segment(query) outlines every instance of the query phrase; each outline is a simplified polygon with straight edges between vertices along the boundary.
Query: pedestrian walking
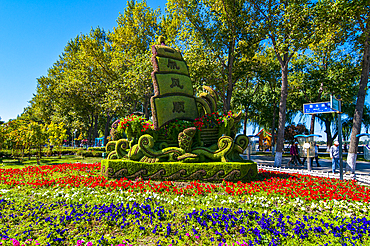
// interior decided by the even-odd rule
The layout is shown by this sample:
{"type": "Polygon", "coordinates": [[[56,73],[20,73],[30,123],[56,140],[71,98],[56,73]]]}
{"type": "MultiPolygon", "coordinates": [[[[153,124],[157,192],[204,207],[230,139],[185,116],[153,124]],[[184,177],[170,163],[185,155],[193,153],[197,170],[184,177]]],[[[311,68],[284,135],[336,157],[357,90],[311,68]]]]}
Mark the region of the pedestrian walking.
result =
{"type": "Polygon", "coordinates": [[[340,158],[339,151],[339,142],[337,141],[335,141],[333,146],[331,146],[330,151],[330,157],[332,160],[332,170],[333,174],[335,173],[335,169],[337,168],[339,169],[340,158]]]}
{"type": "Polygon", "coordinates": [[[298,142],[293,143],[290,149],[291,158],[289,162],[288,161],[288,165],[289,167],[292,162],[293,162],[295,166],[297,166],[297,162],[300,163],[298,155],[298,142]]]}
{"type": "MultiPolygon", "coordinates": [[[[319,166],[320,168],[320,165],[318,159],[318,145],[315,145],[315,160],[318,168],[319,166]]],[[[313,163],[312,159],[311,162],[312,163],[313,163]]]]}

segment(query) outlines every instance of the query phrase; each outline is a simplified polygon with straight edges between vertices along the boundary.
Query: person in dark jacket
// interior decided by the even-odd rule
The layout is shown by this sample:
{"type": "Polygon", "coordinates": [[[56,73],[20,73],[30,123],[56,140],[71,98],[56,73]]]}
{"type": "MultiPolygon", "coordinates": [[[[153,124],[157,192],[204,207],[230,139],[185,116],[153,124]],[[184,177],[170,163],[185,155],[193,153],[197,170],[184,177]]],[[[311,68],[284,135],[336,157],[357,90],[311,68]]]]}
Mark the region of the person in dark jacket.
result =
{"type": "Polygon", "coordinates": [[[290,152],[291,158],[289,162],[288,161],[288,165],[289,167],[292,162],[293,162],[295,166],[297,166],[297,162],[300,163],[299,157],[298,154],[298,142],[293,143],[290,149],[290,152]]]}

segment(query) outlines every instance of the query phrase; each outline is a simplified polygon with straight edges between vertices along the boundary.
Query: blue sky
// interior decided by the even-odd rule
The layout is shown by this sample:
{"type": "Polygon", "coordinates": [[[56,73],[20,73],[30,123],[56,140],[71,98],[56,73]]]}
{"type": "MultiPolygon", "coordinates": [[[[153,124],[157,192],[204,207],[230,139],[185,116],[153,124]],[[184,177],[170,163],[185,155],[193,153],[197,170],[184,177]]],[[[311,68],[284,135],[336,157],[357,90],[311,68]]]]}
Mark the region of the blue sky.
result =
{"type": "MultiPolygon", "coordinates": [[[[5,121],[16,118],[28,104],[36,90],[37,78],[47,75],[47,71],[58,58],[68,41],[80,34],[87,34],[91,28],[99,26],[105,30],[112,30],[116,25],[116,20],[120,12],[123,13],[126,6],[127,0],[57,0],[0,0],[0,21],[1,25],[0,32],[0,117],[5,121]]],[[[154,9],[165,5],[165,0],[156,1],[152,0],[146,3],[154,9]]]]}
{"type": "MultiPolygon", "coordinates": [[[[91,28],[99,26],[105,30],[112,30],[116,25],[116,20],[120,12],[123,13],[126,6],[126,0],[111,0],[107,1],[99,0],[60,0],[56,1],[50,0],[0,0],[0,21],[1,25],[0,38],[0,116],[3,121],[16,118],[23,110],[36,92],[37,78],[47,75],[47,71],[58,58],[68,41],[80,34],[87,34],[91,28]]],[[[151,8],[164,7],[166,0],[151,0],[146,2],[151,8]]],[[[317,122],[315,132],[326,136],[317,122]]],[[[253,127],[249,127],[248,134],[253,134],[253,127]]],[[[306,117],[306,125],[309,125],[310,117],[306,117]]]]}

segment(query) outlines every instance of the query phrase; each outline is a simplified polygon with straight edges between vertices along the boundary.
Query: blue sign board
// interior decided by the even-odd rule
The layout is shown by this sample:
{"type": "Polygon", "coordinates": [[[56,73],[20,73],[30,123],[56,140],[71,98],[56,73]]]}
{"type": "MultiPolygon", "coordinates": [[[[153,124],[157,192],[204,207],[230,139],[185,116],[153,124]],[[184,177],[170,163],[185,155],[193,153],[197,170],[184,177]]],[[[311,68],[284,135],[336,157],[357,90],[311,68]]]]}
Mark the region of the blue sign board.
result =
{"type": "Polygon", "coordinates": [[[313,114],[324,113],[328,113],[337,112],[331,108],[330,102],[319,102],[321,103],[317,103],[305,104],[303,106],[303,110],[304,114],[313,114]]]}
{"type": "Polygon", "coordinates": [[[342,111],[341,110],[341,101],[335,98],[335,97],[331,95],[330,100],[331,98],[330,104],[332,109],[337,111],[338,112],[342,111]]]}

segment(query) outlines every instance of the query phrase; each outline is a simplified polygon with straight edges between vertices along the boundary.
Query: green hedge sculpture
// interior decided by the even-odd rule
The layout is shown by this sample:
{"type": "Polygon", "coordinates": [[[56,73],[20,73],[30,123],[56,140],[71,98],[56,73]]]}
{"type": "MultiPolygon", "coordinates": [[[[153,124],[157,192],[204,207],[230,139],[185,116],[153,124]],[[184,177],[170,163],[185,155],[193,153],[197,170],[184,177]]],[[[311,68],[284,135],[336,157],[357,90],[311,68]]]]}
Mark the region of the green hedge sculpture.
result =
{"type": "Polygon", "coordinates": [[[140,177],[144,180],[157,180],[188,181],[195,180],[212,182],[213,181],[220,181],[224,180],[229,181],[249,181],[255,179],[258,173],[256,163],[250,161],[226,163],[222,162],[194,163],[168,162],[147,163],[128,160],[106,160],[102,160],[101,170],[101,174],[108,178],[113,178],[118,179],[123,178],[132,179],[136,179],[140,177]]]}

